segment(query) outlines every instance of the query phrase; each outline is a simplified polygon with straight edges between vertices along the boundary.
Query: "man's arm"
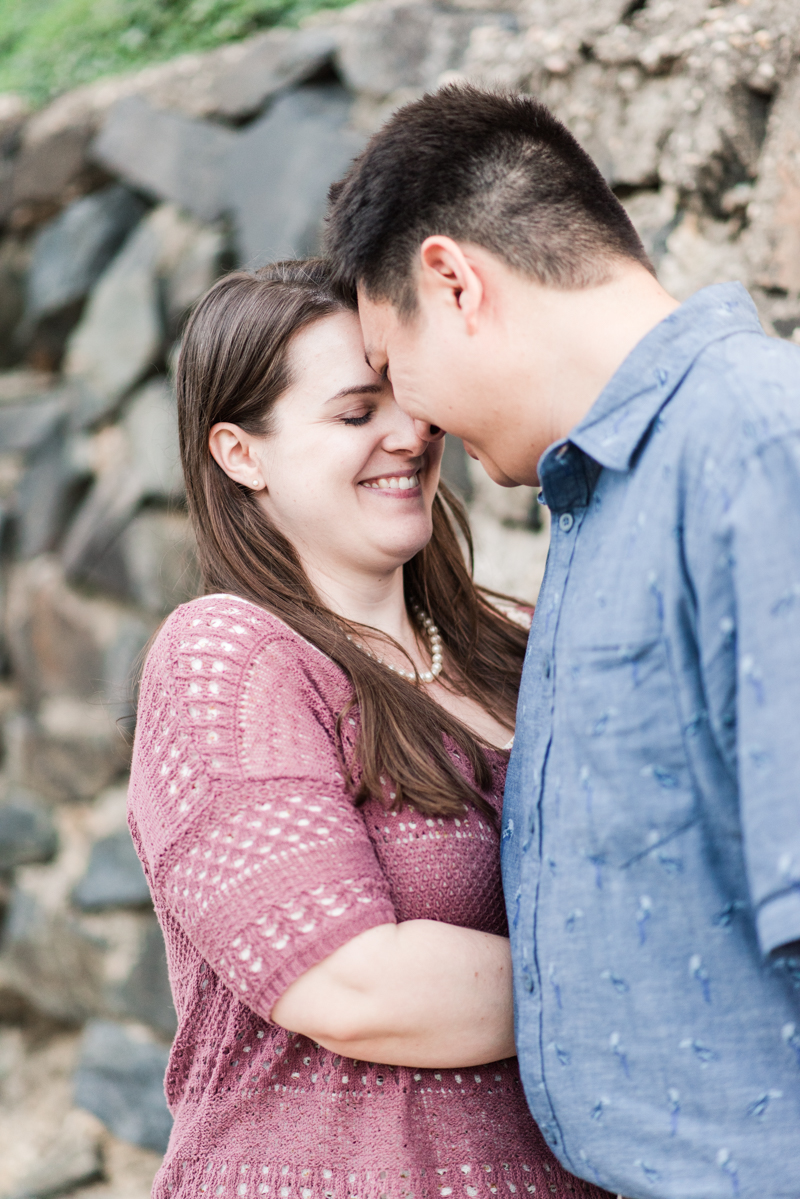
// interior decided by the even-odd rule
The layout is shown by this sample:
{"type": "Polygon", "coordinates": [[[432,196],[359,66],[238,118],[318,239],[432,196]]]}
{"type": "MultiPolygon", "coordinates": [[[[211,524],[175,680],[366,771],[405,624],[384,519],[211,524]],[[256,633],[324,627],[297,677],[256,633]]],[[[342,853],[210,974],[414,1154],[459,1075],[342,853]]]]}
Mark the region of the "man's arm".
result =
{"type": "Polygon", "coordinates": [[[355,1059],[414,1067],[449,1068],[476,1066],[515,1055],[509,939],[429,920],[415,920],[402,923],[381,925],[359,934],[293,982],[272,1009],[272,1020],[290,1031],[302,1033],[333,1051],[355,1059]]]}
{"type": "Polygon", "coordinates": [[[748,878],[762,953],[767,955],[800,939],[800,688],[800,432],[787,431],[763,441],[749,453],[744,480],[731,511],[731,567],[735,592],[737,754],[741,821],[748,878]]]}

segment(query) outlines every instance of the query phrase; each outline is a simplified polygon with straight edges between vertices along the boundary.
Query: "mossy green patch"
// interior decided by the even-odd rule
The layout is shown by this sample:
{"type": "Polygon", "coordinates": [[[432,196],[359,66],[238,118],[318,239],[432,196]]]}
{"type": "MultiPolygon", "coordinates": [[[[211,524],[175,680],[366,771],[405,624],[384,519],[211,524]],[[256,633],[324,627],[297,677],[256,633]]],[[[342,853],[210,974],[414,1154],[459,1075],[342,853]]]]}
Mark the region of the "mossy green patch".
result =
{"type": "Polygon", "coordinates": [[[341,8],[351,0],[0,0],[0,91],[18,91],[37,105],[68,89],[106,75],[128,71],[190,51],[206,50],[277,24],[295,24],[306,15],[323,8],[341,8]]]}

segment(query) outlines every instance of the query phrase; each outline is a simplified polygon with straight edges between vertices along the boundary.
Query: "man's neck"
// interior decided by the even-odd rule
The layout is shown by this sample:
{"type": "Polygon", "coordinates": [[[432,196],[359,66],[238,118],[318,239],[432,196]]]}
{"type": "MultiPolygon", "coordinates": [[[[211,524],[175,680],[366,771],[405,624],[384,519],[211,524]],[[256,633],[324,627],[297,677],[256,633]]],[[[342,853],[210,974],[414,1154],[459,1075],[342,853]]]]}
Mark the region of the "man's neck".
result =
{"type": "Polygon", "coordinates": [[[536,357],[534,372],[537,390],[532,418],[541,430],[539,454],[551,443],[565,437],[586,415],[607,384],[638,343],[679,305],[643,267],[635,265],[622,267],[609,281],[599,286],[568,292],[534,286],[528,292],[526,317],[537,333],[530,348],[536,357]]]}
{"type": "Polygon", "coordinates": [[[600,285],[574,290],[560,290],[538,284],[513,271],[487,252],[477,251],[483,258],[483,281],[491,316],[489,339],[483,352],[485,361],[504,364],[501,372],[490,371],[481,378],[480,403],[475,408],[477,428],[456,431],[470,441],[488,466],[491,461],[498,470],[488,473],[520,483],[535,484],[537,463],[548,446],[564,438],[584,418],[602,391],[637,344],[679,305],[645,268],[636,263],[618,265],[610,279],[600,285]]]}

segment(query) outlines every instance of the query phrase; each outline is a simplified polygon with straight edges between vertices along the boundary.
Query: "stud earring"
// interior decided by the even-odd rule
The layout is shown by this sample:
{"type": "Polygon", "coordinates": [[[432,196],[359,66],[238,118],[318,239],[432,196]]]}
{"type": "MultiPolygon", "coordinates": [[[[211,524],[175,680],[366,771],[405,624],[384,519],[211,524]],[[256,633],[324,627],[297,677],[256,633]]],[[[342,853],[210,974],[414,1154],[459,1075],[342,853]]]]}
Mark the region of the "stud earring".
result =
{"type": "Polygon", "coordinates": [[[253,486],[254,488],[258,488],[261,486],[260,482],[261,481],[257,479],[253,481],[253,486]]]}

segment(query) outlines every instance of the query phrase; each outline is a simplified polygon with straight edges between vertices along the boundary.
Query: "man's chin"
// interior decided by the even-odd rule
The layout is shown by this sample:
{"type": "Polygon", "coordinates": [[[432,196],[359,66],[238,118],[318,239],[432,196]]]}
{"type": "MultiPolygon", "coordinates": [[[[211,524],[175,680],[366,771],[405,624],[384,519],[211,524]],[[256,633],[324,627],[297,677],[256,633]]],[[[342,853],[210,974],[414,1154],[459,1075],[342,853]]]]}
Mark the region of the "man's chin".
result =
{"type": "Polygon", "coordinates": [[[507,475],[498,467],[496,463],[485,455],[476,450],[474,446],[466,440],[462,440],[467,455],[479,463],[493,482],[503,487],[512,488],[522,485],[519,481],[507,475]]]}
{"type": "Polygon", "coordinates": [[[521,481],[515,479],[506,474],[494,463],[479,459],[484,469],[493,482],[505,488],[514,488],[522,485],[521,481]]]}

